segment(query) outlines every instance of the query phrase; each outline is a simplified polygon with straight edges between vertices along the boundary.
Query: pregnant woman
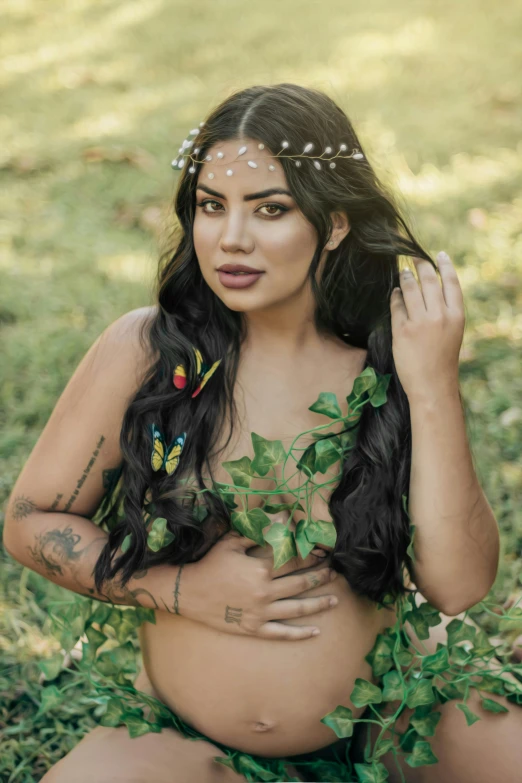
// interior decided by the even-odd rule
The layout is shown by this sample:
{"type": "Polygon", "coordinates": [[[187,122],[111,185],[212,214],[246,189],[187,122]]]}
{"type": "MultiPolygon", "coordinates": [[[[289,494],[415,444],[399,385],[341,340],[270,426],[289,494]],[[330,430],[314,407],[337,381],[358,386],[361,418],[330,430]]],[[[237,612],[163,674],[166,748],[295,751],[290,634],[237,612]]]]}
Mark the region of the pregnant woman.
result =
{"type": "MultiPolygon", "coordinates": [[[[374,173],[344,112],[323,93],[291,84],[247,88],[229,97],[189,134],[172,166],[182,172],[174,206],[179,223],[171,248],[162,252],[156,305],[127,313],[108,327],[78,366],[13,489],[6,515],[5,546],[16,559],[59,584],[98,601],[153,609],[155,621],[140,625],[143,668],[130,691],[153,713],[159,704],[172,723],[150,720],[153,730],[131,737],[123,719],[105,720],[44,776],[45,783],[136,782],[179,783],[255,780],[467,781],[518,781],[521,767],[522,711],[516,703],[517,678],[508,671],[499,685],[491,662],[487,705],[466,679],[465,700],[455,680],[437,701],[431,686],[458,616],[487,595],[497,573],[499,539],[496,521],[474,473],[465,432],[458,382],[458,360],[464,325],[462,294],[452,261],[442,254],[437,267],[413,236],[374,173]],[[400,679],[412,656],[404,646],[397,671],[390,671],[392,648],[369,655],[379,634],[385,647],[405,592],[419,589],[425,626],[404,622],[402,641],[432,656],[421,685],[433,695],[404,705],[394,724],[411,759],[407,763],[391,749],[399,735],[370,764],[366,744],[376,743],[381,721],[401,704],[400,679]],[[399,273],[399,255],[413,258],[417,276],[399,273]],[[91,520],[103,501],[110,512],[100,527],[91,520]],[[390,659],[382,692],[376,660],[390,659]],[[454,700],[481,719],[472,726],[454,700]],[[355,686],[375,696],[355,697],[355,686]]],[[[475,660],[463,647],[451,649],[468,674],[475,660]]]]}

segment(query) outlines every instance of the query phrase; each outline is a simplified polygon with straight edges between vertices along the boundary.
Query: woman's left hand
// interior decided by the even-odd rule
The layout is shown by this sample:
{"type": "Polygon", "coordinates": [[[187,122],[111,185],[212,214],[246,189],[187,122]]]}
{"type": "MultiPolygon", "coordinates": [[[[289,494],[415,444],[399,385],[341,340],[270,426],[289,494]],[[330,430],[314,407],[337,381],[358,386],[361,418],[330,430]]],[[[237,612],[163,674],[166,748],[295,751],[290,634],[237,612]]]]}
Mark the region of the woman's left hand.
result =
{"type": "Polygon", "coordinates": [[[454,265],[446,253],[442,252],[437,255],[438,266],[443,286],[430,262],[423,259],[413,258],[420,282],[420,286],[411,271],[401,272],[400,281],[401,288],[393,290],[390,301],[393,357],[397,373],[402,386],[410,401],[436,397],[442,392],[458,393],[458,376],[459,354],[464,332],[465,318],[463,295],[454,265]]]}

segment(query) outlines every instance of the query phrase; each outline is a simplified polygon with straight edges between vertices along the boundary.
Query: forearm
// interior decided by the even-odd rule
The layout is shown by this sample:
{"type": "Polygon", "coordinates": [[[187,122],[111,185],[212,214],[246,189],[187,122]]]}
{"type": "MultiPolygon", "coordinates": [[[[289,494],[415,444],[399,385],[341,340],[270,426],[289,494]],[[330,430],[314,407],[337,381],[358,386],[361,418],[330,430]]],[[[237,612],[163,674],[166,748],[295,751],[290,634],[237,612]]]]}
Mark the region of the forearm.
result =
{"type": "Polygon", "coordinates": [[[124,587],[118,578],[105,582],[101,593],[95,587],[93,573],[95,564],[108,538],[107,534],[87,518],[75,514],[46,512],[33,509],[26,502],[25,512],[6,521],[4,532],[4,545],[9,554],[24,565],[57,584],[68,589],[99,601],[164,610],[176,614],[184,614],[181,598],[181,581],[183,566],[159,565],[135,574],[124,587]]]}
{"type": "Polygon", "coordinates": [[[476,476],[467,438],[464,415],[457,388],[434,393],[430,398],[410,402],[412,433],[412,462],[409,492],[409,510],[411,522],[415,525],[414,553],[416,560],[414,567],[414,581],[423,595],[438,608],[449,614],[455,614],[475,604],[487,594],[496,577],[499,553],[499,536],[497,522],[476,476]]]}

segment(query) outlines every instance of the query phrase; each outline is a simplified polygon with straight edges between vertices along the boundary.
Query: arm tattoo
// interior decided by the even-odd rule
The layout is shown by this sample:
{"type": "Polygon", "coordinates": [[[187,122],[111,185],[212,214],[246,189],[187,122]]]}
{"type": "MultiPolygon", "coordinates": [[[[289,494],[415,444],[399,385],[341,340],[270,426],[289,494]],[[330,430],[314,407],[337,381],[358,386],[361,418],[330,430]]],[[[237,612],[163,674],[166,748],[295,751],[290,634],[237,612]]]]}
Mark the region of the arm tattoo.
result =
{"type": "Polygon", "coordinates": [[[64,512],[68,512],[79,494],[79,492],[98,456],[100,448],[105,440],[105,438],[102,434],[91,457],[80,478],[77,482],[77,486],[64,507],[64,512]]]}
{"type": "MultiPolygon", "coordinates": [[[[129,605],[137,607],[143,606],[138,596],[147,595],[155,609],[160,609],[153,595],[144,588],[129,589],[113,582],[109,584],[99,599],[95,594],[94,589],[85,585],[79,578],[78,569],[79,561],[88,551],[91,547],[106,542],[104,537],[96,538],[80,551],[75,551],[75,547],[81,542],[81,536],[73,532],[72,526],[62,530],[56,529],[44,532],[36,535],[34,545],[28,547],[34,562],[38,564],[44,568],[48,577],[64,576],[64,570],[68,569],[71,577],[83,595],[108,603],[129,605]]],[[[143,577],[146,572],[140,572],[143,577]]]]}
{"type": "Polygon", "coordinates": [[[77,561],[82,553],[74,551],[75,546],[79,543],[81,539],[80,535],[73,533],[72,527],[68,527],[63,530],[56,529],[36,534],[34,546],[28,546],[29,550],[34,562],[42,566],[49,577],[59,575],[63,576],[63,568],[72,562],[77,561]]]}
{"type": "Polygon", "coordinates": [[[230,623],[236,623],[239,625],[241,624],[242,608],[232,608],[227,605],[225,615],[225,622],[230,623]]]}
{"type": "Polygon", "coordinates": [[[34,512],[38,510],[37,507],[30,498],[21,495],[14,498],[12,506],[12,515],[15,521],[20,521],[24,519],[34,512]]]}
{"type": "Polygon", "coordinates": [[[178,601],[179,590],[179,586],[181,575],[184,565],[183,563],[179,569],[177,576],[175,585],[174,598],[174,610],[175,614],[180,615],[178,601]]]}

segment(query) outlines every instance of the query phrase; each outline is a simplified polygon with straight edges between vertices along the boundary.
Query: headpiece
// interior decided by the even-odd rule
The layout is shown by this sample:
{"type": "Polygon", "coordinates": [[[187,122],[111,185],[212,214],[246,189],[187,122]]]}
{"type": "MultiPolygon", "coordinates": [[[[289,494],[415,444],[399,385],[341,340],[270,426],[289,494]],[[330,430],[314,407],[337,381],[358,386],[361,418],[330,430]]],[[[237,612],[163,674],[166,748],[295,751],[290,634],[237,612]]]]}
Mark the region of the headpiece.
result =
{"type": "MultiPolygon", "coordinates": [[[[326,146],[320,156],[308,154],[313,151],[314,145],[311,141],[306,143],[301,154],[281,154],[291,146],[285,139],[281,144],[281,151],[275,155],[267,156],[273,158],[293,158],[297,168],[302,166],[301,158],[311,160],[316,169],[321,170],[324,163],[328,163],[329,168],[336,168],[335,158],[351,158],[355,160],[361,160],[365,157],[358,148],[354,148],[350,154],[340,154],[347,151],[348,147],[345,143],[341,143],[338,150],[334,156],[332,146],[326,146]]],[[[179,149],[179,156],[171,162],[172,169],[182,169],[185,164],[185,158],[191,159],[192,164],[189,168],[189,173],[194,173],[196,169],[195,163],[209,162],[213,160],[213,156],[209,154],[199,160],[197,156],[200,151],[199,146],[188,152],[194,143],[194,139],[185,139],[179,149]]],[[[248,145],[241,145],[238,150],[236,157],[232,160],[220,162],[226,155],[221,151],[217,152],[216,157],[219,165],[230,165],[235,162],[248,151],[248,145]]],[[[190,130],[189,135],[197,136],[205,123],[201,122],[198,128],[190,130]]],[[[256,170],[260,165],[255,161],[247,158],[247,165],[256,170]]],[[[227,176],[232,176],[234,172],[232,168],[228,168],[226,172],[227,176]]],[[[269,162],[268,171],[275,171],[275,166],[269,162]]],[[[211,170],[207,175],[210,180],[216,175],[211,170]]],[[[257,147],[262,151],[265,147],[264,143],[258,143],[257,147]]]]}

